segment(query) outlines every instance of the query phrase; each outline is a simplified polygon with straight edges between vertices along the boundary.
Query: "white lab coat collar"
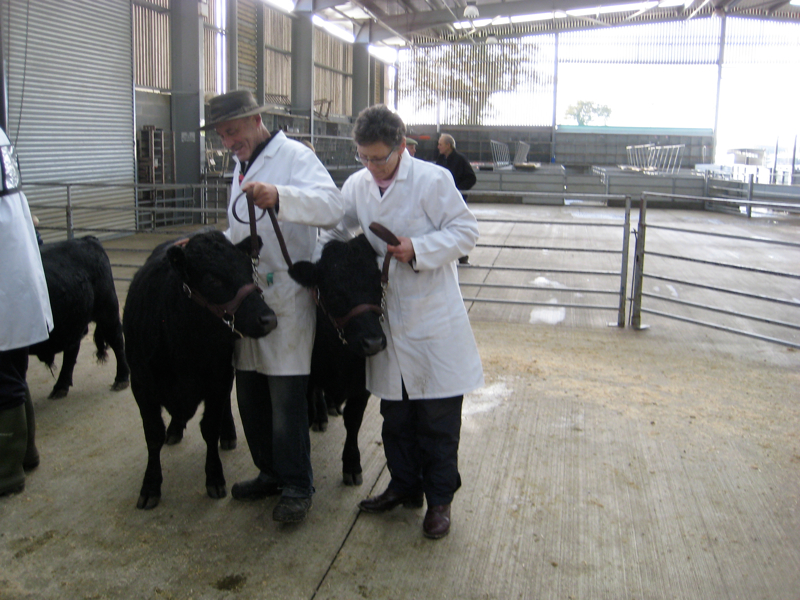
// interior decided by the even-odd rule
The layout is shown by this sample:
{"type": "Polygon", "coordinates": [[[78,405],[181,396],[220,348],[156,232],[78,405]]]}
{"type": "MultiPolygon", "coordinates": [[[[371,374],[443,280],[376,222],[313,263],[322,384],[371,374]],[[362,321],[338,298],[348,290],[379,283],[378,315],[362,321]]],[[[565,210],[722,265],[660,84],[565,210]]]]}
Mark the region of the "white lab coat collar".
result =
{"type": "Polygon", "coordinates": [[[404,149],[396,175],[389,187],[387,189],[383,196],[381,196],[379,188],[373,177],[370,189],[370,195],[378,201],[381,202],[383,198],[390,194],[395,185],[399,181],[405,181],[409,176],[410,171],[412,167],[412,163],[413,157],[409,154],[407,150],[404,149]]]}

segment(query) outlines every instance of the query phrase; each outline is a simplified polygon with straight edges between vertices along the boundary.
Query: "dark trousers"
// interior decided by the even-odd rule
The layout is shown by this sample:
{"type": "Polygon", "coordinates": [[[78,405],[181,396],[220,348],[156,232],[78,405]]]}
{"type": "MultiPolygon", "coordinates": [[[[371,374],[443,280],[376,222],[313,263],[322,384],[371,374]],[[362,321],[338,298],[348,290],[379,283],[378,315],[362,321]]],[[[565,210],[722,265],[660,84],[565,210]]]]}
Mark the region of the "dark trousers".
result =
{"type": "Polygon", "coordinates": [[[236,371],[236,387],[239,410],[246,439],[254,462],[260,471],[259,477],[267,481],[276,482],[283,488],[283,495],[291,497],[310,497],[314,492],[310,448],[307,393],[308,376],[268,376],[252,371],[236,371]]]}
{"type": "Polygon", "coordinates": [[[461,483],[458,467],[458,450],[460,435],[463,396],[442,399],[420,400],[409,400],[404,388],[402,401],[381,400],[381,413],[384,419],[382,430],[382,436],[387,463],[392,478],[389,487],[400,494],[424,492],[429,506],[449,504],[461,483]]]}
{"type": "Polygon", "coordinates": [[[0,351],[0,410],[15,408],[25,403],[26,395],[26,376],[28,365],[28,347],[6,351],[0,351]]]}

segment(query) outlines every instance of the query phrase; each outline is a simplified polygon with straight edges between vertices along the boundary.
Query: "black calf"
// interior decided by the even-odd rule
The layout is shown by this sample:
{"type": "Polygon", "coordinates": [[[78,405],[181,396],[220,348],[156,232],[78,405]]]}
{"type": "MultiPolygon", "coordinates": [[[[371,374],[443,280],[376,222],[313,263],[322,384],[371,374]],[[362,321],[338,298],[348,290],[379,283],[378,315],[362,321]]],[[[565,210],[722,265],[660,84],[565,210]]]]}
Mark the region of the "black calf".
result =
{"type": "Polygon", "coordinates": [[[73,384],[73,373],[82,339],[88,332],[88,323],[95,322],[94,340],[97,360],[103,363],[107,357],[107,347],[112,347],[117,363],[116,378],[110,389],[117,391],[129,387],[129,370],[126,360],[119,306],[109,259],[98,239],[92,236],[45,245],[40,249],[54,320],[54,328],[48,339],[30,347],[30,352],[54,370],[55,354],[64,352],[61,370],[49,398],[64,398],[73,384]]]}
{"type": "Polygon", "coordinates": [[[131,387],[142,417],[148,452],[148,462],[137,506],[141,509],[152,509],[160,502],[162,477],[160,451],[167,438],[161,411],[163,406],[173,418],[170,428],[180,432],[203,401],[205,408],[200,427],[206,446],[206,490],[211,498],[223,498],[227,493],[218,448],[221,429],[232,422],[230,415],[230,396],[234,375],[232,360],[234,342],[239,334],[252,337],[263,337],[277,326],[276,316],[253,285],[253,267],[247,255],[250,248],[250,237],[234,247],[219,231],[195,234],[185,245],[161,244],[134,277],[128,292],[123,321],[131,370],[131,387]]]}
{"type": "Polygon", "coordinates": [[[335,241],[327,243],[318,263],[298,262],[290,270],[290,275],[302,285],[315,289],[318,296],[317,329],[313,351],[309,387],[309,403],[319,429],[324,429],[328,410],[342,410],[347,434],[342,455],[344,483],[350,485],[360,485],[362,481],[362,470],[358,445],[358,434],[370,394],[365,385],[365,358],[385,349],[386,339],[380,322],[381,288],[381,273],[377,266],[375,252],[363,234],[346,243],[335,241]]]}

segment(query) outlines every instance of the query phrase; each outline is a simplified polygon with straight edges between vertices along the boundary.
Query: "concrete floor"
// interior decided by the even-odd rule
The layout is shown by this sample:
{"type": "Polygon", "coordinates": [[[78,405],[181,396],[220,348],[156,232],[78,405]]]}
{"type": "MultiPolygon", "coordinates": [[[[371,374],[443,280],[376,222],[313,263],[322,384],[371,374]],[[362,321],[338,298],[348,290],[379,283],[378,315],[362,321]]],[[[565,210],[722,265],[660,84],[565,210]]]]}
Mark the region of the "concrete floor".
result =
{"type": "MultiPolygon", "coordinates": [[[[134,509],[146,457],[140,417],[130,391],[109,392],[115,365],[93,365],[86,338],[70,396],[58,402],[45,399],[54,381],[43,365],[31,361],[29,377],[37,413],[42,465],[29,476],[25,493],[0,500],[0,600],[129,598],[166,599],[286,598],[309,599],[734,599],[800,599],[800,441],[800,354],[792,349],[658,317],[648,317],[650,329],[638,332],[606,325],[617,318],[613,311],[474,302],[469,308],[484,365],[487,387],[465,398],[460,464],[464,484],[454,500],[452,534],[436,542],[422,538],[422,510],[397,509],[385,515],[359,514],[357,501],[383,489],[389,480],[381,445],[378,401],[371,400],[360,436],[365,483],[357,489],[341,485],[339,457],[344,434],[340,418],[324,433],[311,433],[316,493],[308,521],[300,526],[277,526],[270,518],[275,499],[254,503],[208,499],[203,486],[203,446],[195,417],[182,444],[163,451],[164,483],[162,504],[150,513],[134,509]]],[[[588,208],[474,205],[478,218],[582,218],[619,219],[619,212],[601,214],[588,208]]],[[[515,260],[508,251],[478,247],[470,257],[475,267],[460,270],[462,281],[478,282],[500,276],[478,267],[515,260]]],[[[747,222],[731,216],[665,210],[656,217],[664,221],[741,229],[747,222]]],[[[554,273],[526,273],[514,281],[544,288],[541,303],[563,298],[551,290],[578,284],[554,273]]],[[[254,474],[244,440],[237,450],[222,454],[228,485],[254,474]]],[[[115,264],[134,263],[133,239],[105,243],[115,264]]],[[[482,243],[522,235],[517,225],[482,225],[482,243]]],[[[797,238],[797,222],[760,223],[755,226],[797,238]]],[[[550,241],[574,244],[574,229],[548,227],[550,241]]],[[[491,293],[524,300],[532,291],[493,289],[491,293]]],[[[137,236],[135,243],[153,247],[156,237],[137,236]]],[[[465,297],[490,291],[464,286],[465,297]]],[[[120,282],[121,302],[128,286],[120,282]]]]}

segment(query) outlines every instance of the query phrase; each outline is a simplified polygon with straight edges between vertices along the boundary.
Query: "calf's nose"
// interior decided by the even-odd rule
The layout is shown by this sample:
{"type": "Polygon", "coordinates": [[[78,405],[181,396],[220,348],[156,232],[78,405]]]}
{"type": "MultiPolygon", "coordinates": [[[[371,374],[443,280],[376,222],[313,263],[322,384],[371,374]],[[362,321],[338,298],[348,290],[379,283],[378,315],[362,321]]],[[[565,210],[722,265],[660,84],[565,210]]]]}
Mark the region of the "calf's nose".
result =
{"type": "Polygon", "coordinates": [[[374,337],[366,337],[361,339],[361,347],[365,356],[371,356],[385,349],[386,345],[386,340],[384,336],[378,336],[374,337]]]}
{"type": "Polygon", "coordinates": [[[273,313],[261,315],[258,319],[259,324],[263,329],[265,334],[269,333],[277,327],[277,316],[273,313]]]}

